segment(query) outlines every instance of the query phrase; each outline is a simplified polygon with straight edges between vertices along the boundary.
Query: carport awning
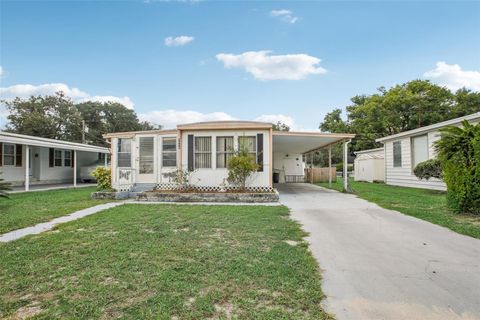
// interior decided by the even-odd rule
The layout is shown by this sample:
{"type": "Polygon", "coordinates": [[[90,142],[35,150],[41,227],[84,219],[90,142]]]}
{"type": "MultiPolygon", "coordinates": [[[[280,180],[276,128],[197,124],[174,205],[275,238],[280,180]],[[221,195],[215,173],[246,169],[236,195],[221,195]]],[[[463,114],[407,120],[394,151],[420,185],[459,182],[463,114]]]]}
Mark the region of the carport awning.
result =
{"type": "Polygon", "coordinates": [[[311,132],[293,132],[273,131],[273,152],[278,152],[302,154],[322,148],[332,144],[353,138],[355,134],[346,134],[311,132]]]}

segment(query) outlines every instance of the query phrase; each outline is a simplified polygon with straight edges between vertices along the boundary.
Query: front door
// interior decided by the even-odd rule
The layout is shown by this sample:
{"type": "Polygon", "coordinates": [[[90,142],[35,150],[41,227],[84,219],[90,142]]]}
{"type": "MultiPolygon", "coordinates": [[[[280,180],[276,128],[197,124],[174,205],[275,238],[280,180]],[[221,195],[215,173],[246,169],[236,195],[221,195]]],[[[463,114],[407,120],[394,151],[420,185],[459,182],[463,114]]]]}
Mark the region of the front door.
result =
{"type": "Polygon", "coordinates": [[[157,166],[156,147],[156,136],[137,136],[137,154],[136,161],[137,175],[137,179],[136,179],[138,183],[156,183],[156,170],[157,166]]]}

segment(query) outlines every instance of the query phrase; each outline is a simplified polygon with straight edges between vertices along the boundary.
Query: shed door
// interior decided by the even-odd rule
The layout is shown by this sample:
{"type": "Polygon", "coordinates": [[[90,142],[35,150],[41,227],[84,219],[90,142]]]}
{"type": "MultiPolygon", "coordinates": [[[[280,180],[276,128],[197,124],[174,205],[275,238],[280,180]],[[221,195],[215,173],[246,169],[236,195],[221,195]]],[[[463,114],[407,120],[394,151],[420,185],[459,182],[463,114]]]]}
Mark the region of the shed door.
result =
{"type": "Polygon", "coordinates": [[[156,153],[157,145],[155,136],[137,136],[137,155],[136,159],[137,179],[137,183],[155,183],[156,181],[157,160],[156,153]]]}

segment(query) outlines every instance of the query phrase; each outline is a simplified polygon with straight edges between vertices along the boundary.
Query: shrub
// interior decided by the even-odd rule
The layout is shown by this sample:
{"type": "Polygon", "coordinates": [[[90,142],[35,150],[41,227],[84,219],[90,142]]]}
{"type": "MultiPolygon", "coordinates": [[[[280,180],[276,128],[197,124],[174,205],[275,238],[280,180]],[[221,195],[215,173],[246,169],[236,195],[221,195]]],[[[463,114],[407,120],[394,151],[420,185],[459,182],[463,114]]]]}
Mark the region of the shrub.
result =
{"type": "Polygon", "coordinates": [[[102,191],[108,191],[113,190],[111,184],[111,172],[110,168],[102,167],[98,166],[92,173],[92,177],[93,176],[96,178],[97,182],[97,190],[102,191]]]}
{"type": "MultiPolygon", "coordinates": [[[[337,173],[338,172],[343,172],[343,162],[341,162],[335,165],[337,173]]],[[[353,171],[353,164],[348,164],[347,169],[348,173],[349,172],[353,171]]]]}
{"type": "Polygon", "coordinates": [[[179,188],[181,190],[186,191],[190,189],[191,185],[190,181],[190,177],[193,172],[190,172],[179,168],[173,171],[166,174],[165,173],[165,177],[169,178],[171,182],[175,183],[179,188]]]}
{"type": "MultiPolygon", "coordinates": [[[[5,191],[11,190],[11,184],[8,182],[4,182],[4,179],[0,178],[0,197],[7,198],[8,198],[8,193],[5,191]]],[[[1,162],[1,158],[0,160],[1,162]]],[[[1,171],[0,173],[1,175],[1,171]]]]}
{"type": "Polygon", "coordinates": [[[415,176],[421,179],[429,180],[431,178],[435,178],[442,179],[442,173],[441,164],[439,159],[429,159],[431,160],[427,160],[420,163],[414,168],[414,172],[415,176]]]}
{"type": "Polygon", "coordinates": [[[447,186],[447,201],[449,206],[456,212],[467,212],[476,214],[480,214],[480,124],[473,125],[466,121],[462,122],[463,127],[448,127],[441,129],[441,138],[436,144],[436,148],[440,160],[443,173],[443,178],[447,186]]]}
{"type": "Polygon", "coordinates": [[[248,154],[248,149],[244,146],[239,146],[239,150],[235,151],[233,156],[229,159],[227,164],[228,172],[228,176],[227,180],[228,182],[240,187],[243,190],[245,190],[248,178],[255,172],[257,171],[259,166],[255,162],[255,158],[248,154]]]}

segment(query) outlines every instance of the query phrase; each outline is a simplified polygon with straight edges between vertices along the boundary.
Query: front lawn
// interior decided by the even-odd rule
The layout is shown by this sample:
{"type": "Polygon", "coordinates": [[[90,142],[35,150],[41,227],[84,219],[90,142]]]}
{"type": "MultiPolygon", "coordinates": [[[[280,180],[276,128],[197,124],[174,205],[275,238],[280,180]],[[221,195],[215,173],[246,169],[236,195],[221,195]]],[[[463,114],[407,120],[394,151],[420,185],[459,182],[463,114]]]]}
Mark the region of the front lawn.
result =
{"type": "MultiPolygon", "coordinates": [[[[443,226],[459,233],[480,239],[480,216],[456,214],[449,210],[446,203],[446,196],[445,192],[423,189],[412,188],[393,186],[377,183],[357,182],[350,180],[349,182],[354,193],[361,198],[375,203],[385,208],[399,211],[399,212],[443,226]]],[[[332,183],[332,188],[338,191],[342,190],[343,179],[337,179],[337,183],[332,183]]],[[[328,188],[328,183],[318,183],[318,185],[328,188]]]]}
{"type": "Polygon", "coordinates": [[[59,318],[85,318],[174,319],[330,319],[321,306],[322,295],[319,270],[303,239],[305,234],[296,223],[289,219],[287,208],[279,206],[230,206],[148,205],[128,204],[59,226],[53,231],[0,245],[0,317],[19,317],[28,313],[42,319],[59,318]]]}
{"type": "Polygon", "coordinates": [[[90,207],[99,204],[109,202],[104,200],[94,200],[90,198],[90,194],[95,191],[94,187],[57,190],[16,193],[11,194],[9,199],[0,198],[0,234],[10,231],[34,225],[42,222],[46,222],[60,216],[67,215],[76,211],[90,207]]]}

